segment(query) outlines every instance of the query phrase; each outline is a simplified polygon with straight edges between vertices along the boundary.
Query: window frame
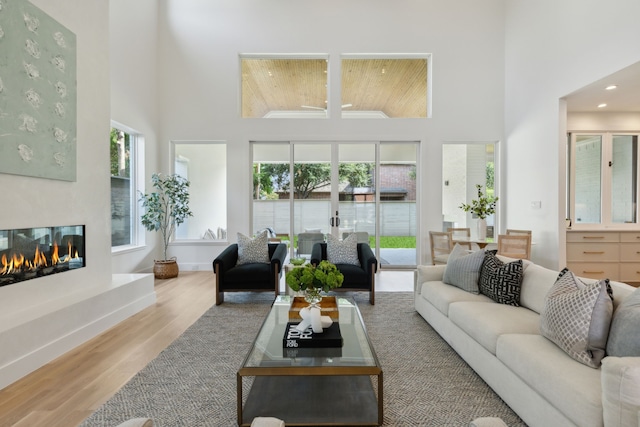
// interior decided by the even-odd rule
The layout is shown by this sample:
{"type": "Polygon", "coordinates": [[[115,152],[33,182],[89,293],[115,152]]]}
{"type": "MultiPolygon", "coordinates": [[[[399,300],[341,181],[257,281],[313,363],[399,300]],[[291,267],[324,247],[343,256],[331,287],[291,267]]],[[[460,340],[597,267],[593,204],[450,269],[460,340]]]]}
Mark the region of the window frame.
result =
{"type": "Polygon", "coordinates": [[[130,228],[131,238],[129,243],[124,245],[111,246],[111,250],[112,254],[117,254],[139,249],[145,246],[145,236],[144,229],[141,225],[141,208],[138,200],[137,195],[145,192],[144,167],[144,145],[145,139],[143,134],[121,123],[111,120],[110,129],[114,128],[127,133],[130,137],[130,146],[131,158],[130,163],[131,203],[130,208],[131,224],[130,228]]]}
{"type": "MultiPolygon", "coordinates": [[[[243,119],[361,119],[412,119],[423,120],[430,119],[433,114],[432,96],[433,74],[432,53],[343,53],[338,56],[338,61],[331,61],[331,55],[324,53],[294,54],[277,54],[239,53],[238,58],[238,69],[240,70],[238,78],[238,116],[243,119]],[[381,111],[349,110],[352,105],[342,99],[343,83],[342,67],[345,60],[387,60],[391,61],[410,60],[426,61],[425,102],[425,116],[415,116],[411,115],[403,116],[388,116],[381,111]],[[327,62],[325,88],[325,109],[315,106],[301,105],[302,109],[267,111],[264,116],[244,115],[244,101],[245,80],[243,65],[243,60],[323,60],[327,62]]],[[[307,101],[301,101],[302,105],[307,101]]]]}
{"type": "MultiPolygon", "coordinates": [[[[432,77],[433,73],[432,64],[432,53],[345,53],[340,55],[339,61],[340,63],[340,75],[338,79],[341,89],[341,97],[342,95],[342,67],[345,60],[378,60],[382,59],[395,60],[426,60],[426,117],[369,117],[377,119],[383,118],[392,119],[411,119],[424,120],[432,118],[433,109],[432,102],[432,77]]],[[[353,117],[349,117],[343,113],[340,118],[349,120],[353,117]]],[[[339,99],[341,104],[343,99],[339,99]]]]}
{"type": "MultiPolygon", "coordinates": [[[[492,145],[493,155],[493,196],[501,200],[497,201],[495,213],[489,216],[493,222],[493,230],[491,236],[487,230],[487,238],[491,238],[497,243],[497,236],[501,233],[502,207],[501,191],[502,187],[501,174],[500,168],[501,162],[501,145],[499,140],[471,140],[467,141],[444,141],[442,147],[442,161],[443,165],[441,181],[442,189],[441,207],[443,218],[443,222],[439,226],[444,232],[446,227],[444,219],[447,215],[446,209],[450,208],[454,209],[455,215],[465,218],[465,223],[456,225],[458,227],[470,228],[472,235],[474,238],[477,232],[477,221],[475,217],[472,213],[465,212],[460,208],[460,204],[465,203],[470,203],[473,199],[477,198],[477,193],[476,184],[482,184],[485,195],[487,190],[486,184],[486,180],[482,183],[477,182],[470,176],[468,170],[461,174],[464,178],[464,186],[465,198],[455,199],[454,202],[446,206],[447,198],[445,194],[450,184],[450,176],[446,175],[445,166],[446,161],[445,156],[445,146],[455,146],[478,147],[483,146],[486,154],[487,147],[492,145]]],[[[486,177],[486,167],[487,163],[485,158],[484,176],[486,177]]]]}
{"type": "Polygon", "coordinates": [[[636,229],[640,224],[639,207],[640,203],[640,174],[638,170],[640,166],[640,146],[635,160],[636,180],[636,200],[635,213],[636,223],[613,222],[612,196],[613,192],[612,169],[609,163],[613,161],[613,136],[635,136],[640,144],[640,132],[622,132],[608,131],[604,132],[594,131],[590,132],[569,132],[567,140],[568,165],[567,170],[568,190],[566,212],[566,218],[571,221],[571,228],[583,230],[609,228],[622,229],[636,229]],[[600,191],[600,202],[601,210],[599,223],[580,223],[576,221],[576,209],[575,205],[576,187],[576,139],[580,136],[596,136],[601,138],[600,191]]]}
{"type": "MultiPolygon", "coordinates": [[[[179,145],[221,145],[225,147],[225,164],[227,168],[225,171],[226,180],[224,200],[224,209],[226,213],[226,223],[224,229],[226,233],[226,237],[213,239],[197,238],[180,238],[176,237],[177,229],[172,236],[170,241],[169,246],[190,246],[194,245],[201,246],[224,246],[228,245],[229,239],[229,234],[228,193],[228,168],[229,144],[227,140],[187,140],[175,139],[170,141],[170,147],[171,169],[172,173],[177,173],[175,165],[176,153],[176,146],[179,145]]],[[[193,186],[192,178],[188,178],[192,184],[193,186]]],[[[193,212],[193,206],[191,203],[190,207],[193,212]]],[[[197,215],[196,211],[193,215],[197,215]]]]}
{"type": "Polygon", "coordinates": [[[239,117],[243,119],[301,119],[328,119],[330,115],[331,104],[329,66],[330,59],[328,54],[324,53],[294,54],[270,54],[248,53],[240,53],[238,57],[239,77],[239,117]],[[301,110],[270,111],[264,116],[244,116],[243,108],[244,86],[243,63],[243,60],[319,60],[326,61],[325,94],[326,107],[323,111],[310,106],[311,110],[302,108],[301,110]]]}

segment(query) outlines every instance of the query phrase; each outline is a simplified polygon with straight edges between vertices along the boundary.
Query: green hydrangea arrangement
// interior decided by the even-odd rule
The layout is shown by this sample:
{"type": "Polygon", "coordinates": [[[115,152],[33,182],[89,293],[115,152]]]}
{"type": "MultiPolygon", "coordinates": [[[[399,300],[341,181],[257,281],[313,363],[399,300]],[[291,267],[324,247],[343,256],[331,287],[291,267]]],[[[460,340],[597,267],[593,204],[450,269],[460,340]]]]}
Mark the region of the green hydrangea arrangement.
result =
{"type": "Polygon", "coordinates": [[[344,280],[344,276],[333,263],[323,260],[316,266],[309,264],[298,268],[294,268],[286,274],[286,283],[294,292],[311,290],[327,292],[334,288],[341,287],[344,280]]]}

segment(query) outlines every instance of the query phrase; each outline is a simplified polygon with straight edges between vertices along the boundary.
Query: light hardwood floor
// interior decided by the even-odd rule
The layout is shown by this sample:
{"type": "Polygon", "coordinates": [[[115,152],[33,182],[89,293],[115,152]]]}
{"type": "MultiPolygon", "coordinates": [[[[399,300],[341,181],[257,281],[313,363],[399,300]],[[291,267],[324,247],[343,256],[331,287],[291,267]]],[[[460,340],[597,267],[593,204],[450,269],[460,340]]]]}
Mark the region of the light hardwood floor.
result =
{"type": "MultiPolygon", "coordinates": [[[[155,281],[157,297],[156,303],[0,391],[0,427],[64,427],[77,426],[115,393],[214,304],[214,276],[212,272],[181,272],[179,278],[155,281]]],[[[413,271],[386,271],[377,274],[376,286],[379,291],[409,291],[413,289],[413,271]]]]}

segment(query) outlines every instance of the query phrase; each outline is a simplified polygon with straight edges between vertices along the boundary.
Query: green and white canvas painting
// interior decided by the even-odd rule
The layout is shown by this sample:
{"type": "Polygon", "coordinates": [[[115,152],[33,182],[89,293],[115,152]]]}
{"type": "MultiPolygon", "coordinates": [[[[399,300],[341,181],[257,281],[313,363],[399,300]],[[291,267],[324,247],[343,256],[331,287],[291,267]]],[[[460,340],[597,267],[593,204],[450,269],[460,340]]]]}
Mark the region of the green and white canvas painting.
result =
{"type": "Polygon", "coordinates": [[[70,181],[76,181],[76,150],[77,136],[76,123],[77,111],[76,88],[76,39],[75,34],[26,0],[0,0],[0,173],[4,173],[70,181]]]}

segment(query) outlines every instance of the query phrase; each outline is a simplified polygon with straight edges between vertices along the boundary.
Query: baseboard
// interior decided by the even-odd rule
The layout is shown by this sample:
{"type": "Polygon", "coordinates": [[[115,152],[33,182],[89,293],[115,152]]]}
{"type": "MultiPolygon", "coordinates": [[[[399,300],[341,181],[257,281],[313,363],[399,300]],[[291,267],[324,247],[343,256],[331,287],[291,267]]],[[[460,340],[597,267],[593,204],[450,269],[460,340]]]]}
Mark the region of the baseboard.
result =
{"type": "Polygon", "coordinates": [[[0,333],[0,342],[6,343],[3,347],[6,363],[0,367],[0,390],[60,356],[156,302],[153,276],[145,274],[113,275],[112,286],[103,291],[17,326],[0,333]]]}
{"type": "Polygon", "coordinates": [[[180,271],[205,271],[212,272],[213,274],[213,270],[212,263],[186,263],[178,262],[178,264],[180,271]]]}

